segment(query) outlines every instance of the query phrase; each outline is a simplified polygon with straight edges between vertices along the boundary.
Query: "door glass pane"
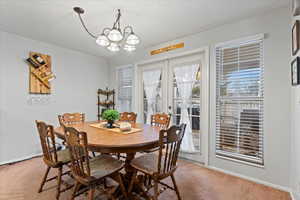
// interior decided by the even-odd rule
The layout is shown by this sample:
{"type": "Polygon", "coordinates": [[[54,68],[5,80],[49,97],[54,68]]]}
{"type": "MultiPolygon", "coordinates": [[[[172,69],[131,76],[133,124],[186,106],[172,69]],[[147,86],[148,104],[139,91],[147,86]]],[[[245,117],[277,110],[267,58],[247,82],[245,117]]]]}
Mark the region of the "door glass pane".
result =
{"type": "Polygon", "coordinates": [[[181,149],[182,152],[192,154],[196,154],[200,152],[200,132],[200,116],[201,82],[201,75],[200,68],[199,64],[189,64],[191,65],[186,65],[175,67],[173,71],[173,103],[172,116],[173,124],[179,125],[179,124],[183,123],[187,124],[186,130],[181,149]]]}
{"type": "Polygon", "coordinates": [[[144,102],[143,100],[144,106],[143,104],[144,119],[144,123],[146,123],[150,124],[150,119],[151,115],[156,114],[154,113],[162,112],[162,85],[161,87],[162,81],[162,75],[161,70],[153,70],[149,71],[144,71],[143,74],[143,94],[144,102]]]}

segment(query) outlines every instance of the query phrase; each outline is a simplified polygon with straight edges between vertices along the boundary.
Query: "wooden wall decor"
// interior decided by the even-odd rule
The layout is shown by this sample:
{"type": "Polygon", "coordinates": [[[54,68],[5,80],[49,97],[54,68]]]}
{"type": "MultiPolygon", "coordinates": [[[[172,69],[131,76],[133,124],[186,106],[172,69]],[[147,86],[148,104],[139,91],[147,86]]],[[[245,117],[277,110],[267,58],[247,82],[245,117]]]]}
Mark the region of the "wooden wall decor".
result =
{"type": "Polygon", "coordinates": [[[34,52],[30,52],[29,57],[27,60],[29,65],[29,93],[32,94],[51,94],[51,85],[50,81],[55,78],[54,74],[52,73],[51,64],[51,57],[52,56],[34,52]]]}
{"type": "Polygon", "coordinates": [[[177,43],[179,44],[172,45],[165,47],[155,50],[151,51],[150,54],[153,55],[154,55],[170,51],[180,48],[183,48],[184,47],[184,43],[177,43]]]}

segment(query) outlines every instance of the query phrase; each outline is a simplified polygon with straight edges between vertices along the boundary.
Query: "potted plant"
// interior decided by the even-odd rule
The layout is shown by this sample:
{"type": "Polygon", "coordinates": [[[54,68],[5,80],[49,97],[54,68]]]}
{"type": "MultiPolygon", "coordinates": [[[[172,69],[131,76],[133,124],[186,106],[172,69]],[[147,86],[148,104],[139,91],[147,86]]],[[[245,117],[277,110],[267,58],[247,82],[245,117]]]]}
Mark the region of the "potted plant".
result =
{"type": "Polygon", "coordinates": [[[115,110],[107,110],[103,112],[102,117],[105,120],[107,120],[107,128],[114,128],[113,123],[114,125],[114,121],[119,119],[119,112],[115,110]]]}

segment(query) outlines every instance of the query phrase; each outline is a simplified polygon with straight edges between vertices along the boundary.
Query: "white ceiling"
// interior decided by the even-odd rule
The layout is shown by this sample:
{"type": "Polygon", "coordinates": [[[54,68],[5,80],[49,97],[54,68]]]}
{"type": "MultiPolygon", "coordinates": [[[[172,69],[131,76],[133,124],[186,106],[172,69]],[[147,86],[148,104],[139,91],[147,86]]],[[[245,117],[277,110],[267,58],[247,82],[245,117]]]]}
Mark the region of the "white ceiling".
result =
{"type": "Polygon", "coordinates": [[[89,29],[94,33],[99,33],[105,27],[111,27],[114,19],[116,9],[120,8],[122,12],[121,24],[122,26],[130,24],[134,27],[135,33],[139,35],[142,41],[140,48],[147,47],[180,37],[196,33],[208,28],[269,11],[275,8],[284,6],[288,4],[289,0],[0,0],[0,30],[15,33],[26,37],[51,43],[68,48],[82,51],[90,54],[107,57],[115,55],[96,45],[94,41],[83,29],[76,14],[71,10],[75,6],[79,6],[85,9],[85,13],[83,17],[89,29]]]}

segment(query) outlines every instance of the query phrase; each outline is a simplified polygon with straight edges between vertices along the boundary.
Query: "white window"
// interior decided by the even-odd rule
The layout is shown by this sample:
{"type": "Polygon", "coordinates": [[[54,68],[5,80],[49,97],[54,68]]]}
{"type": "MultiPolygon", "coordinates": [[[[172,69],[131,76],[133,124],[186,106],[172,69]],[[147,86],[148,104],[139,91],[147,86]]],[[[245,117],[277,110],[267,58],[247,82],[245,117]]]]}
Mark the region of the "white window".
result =
{"type": "Polygon", "coordinates": [[[247,39],[220,44],[216,48],[216,137],[216,155],[260,165],[264,165],[263,154],[263,135],[264,103],[264,78],[263,47],[263,35],[259,35],[247,39]]]}
{"type": "Polygon", "coordinates": [[[119,112],[128,112],[132,111],[132,93],[133,87],[134,71],[134,67],[130,66],[131,67],[122,67],[117,69],[117,86],[118,90],[117,97],[117,107],[119,112]]]}

